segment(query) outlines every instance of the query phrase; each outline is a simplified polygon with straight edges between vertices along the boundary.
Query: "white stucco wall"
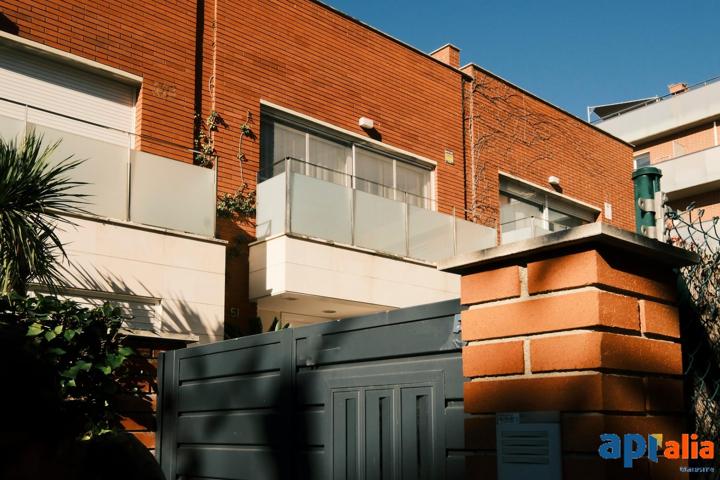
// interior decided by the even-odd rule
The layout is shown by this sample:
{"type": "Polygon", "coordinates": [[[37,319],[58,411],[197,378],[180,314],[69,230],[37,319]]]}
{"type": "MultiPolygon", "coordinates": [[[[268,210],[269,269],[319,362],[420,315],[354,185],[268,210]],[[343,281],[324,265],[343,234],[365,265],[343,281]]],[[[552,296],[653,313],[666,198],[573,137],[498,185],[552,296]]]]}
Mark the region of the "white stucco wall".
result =
{"type": "Polygon", "coordinates": [[[330,319],[459,298],[459,276],[437,270],[434,266],[424,265],[324,243],[288,237],[283,235],[250,246],[250,299],[258,302],[258,309],[322,317],[330,319]],[[332,314],[322,314],[325,307],[337,312],[332,314]],[[282,303],[281,299],[291,296],[294,301],[282,303]]]}
{"type": "Polygon", "coordinates": [[[146,302],[150,301],[157,317],[156,327],[160,332],[191,333],[197,335],[202,343],[221,340],[223,336],[225,270],[225,243],[215,240],[198,238],[186,235],[177,235],[157,229],[82,218],[71,218],[76,226],[61,225],[59,235],[65,246],[69,261],[63,267],[69,288],[116,293],[126,300],[128,295],[139,296],[146,302]]]}

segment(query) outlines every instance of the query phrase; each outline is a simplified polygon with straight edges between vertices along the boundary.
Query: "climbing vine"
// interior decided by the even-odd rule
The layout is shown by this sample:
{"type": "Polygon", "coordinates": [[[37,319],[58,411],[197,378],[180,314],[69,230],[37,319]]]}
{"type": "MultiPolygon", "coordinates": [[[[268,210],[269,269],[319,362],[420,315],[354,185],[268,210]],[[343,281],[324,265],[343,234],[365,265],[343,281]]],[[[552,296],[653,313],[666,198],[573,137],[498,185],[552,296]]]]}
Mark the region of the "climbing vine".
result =
{"type": "Polygon", "coordinates": [[[487,168],[492,164],[501,165],[508,170],[527,171],[537,169],[539,164],[556,160],[558,145],[570,150],[578,158],[587,160],[578,163],[579,168],[584,169],[589,176],[593,176],[592,166],[596,157],[595,151],[584,136],[575,135],[577,120],[542,109],[535,108],[528,104],[526,95],[515,88],[493,79],[483,74],[476,77],[471,84],[466,106],[466,126],[470,139],[470,171],[469,214],[472,220],[492,218],[495,214],[494,202],[497,197],[497,187],[489,175],[496,170],[487,168]]]}
{"type": "Polygon", "coordinates": [[[203,121],[199,113],[195,113],[196,131],[197,133],[194,142],[194,164],[208,168],[213,168],[217,159],[217,155],[214,143],[214,133],[218,131],[218,127],[221,126],[228,129],[228,125],[218,112],[213,110],[207,118],[203,121]]]}
{"type": "Polygon", "coordinates": [[[226,193],[218,198],[217,207],[217,213],[219,217],[233,219],[237,219],[241,220],[254,217],[256,210],[256,191],[250,190],[248,184],[244,182],[240,188],[233,194],[226,193]]]}
{"type": "Polygon", "coordinates": [[[252,114],[248,112],[245,122],[239,127],[240,135],[238,147],[238,152],[236,156],[239,163],[241,183],[241,187],[233,194],[224,194],[218,198],[217,208],[218,216],[235,220],[246,220],[255,216],[256,212],[256,191],[250,189],[244,178],[243,166],[247,159],[243,149],[243,143],[245,138],[252,140],[257,139],[250,126],[252,122],[252,114]]]}

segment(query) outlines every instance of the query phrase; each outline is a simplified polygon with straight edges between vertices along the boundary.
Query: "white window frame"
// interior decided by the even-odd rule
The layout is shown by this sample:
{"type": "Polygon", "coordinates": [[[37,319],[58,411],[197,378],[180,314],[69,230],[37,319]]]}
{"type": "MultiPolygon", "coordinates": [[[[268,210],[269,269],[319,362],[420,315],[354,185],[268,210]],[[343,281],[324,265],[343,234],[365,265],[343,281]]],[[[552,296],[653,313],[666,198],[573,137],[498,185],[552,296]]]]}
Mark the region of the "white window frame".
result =
{"type": "MultiPolygon", "coordinates": [[[[357,153],[359,149],[381,156],[392,162],[392,185],[385,185],[393,190],[392,200],[403,201],[397,198],[399,189],[397,174],[398,170],[397,166],[398,162],[425,170],[430,174],[426,186],[429,196],[422,196],[424,209],[437,211],[436,191],[435,187],[436,181],[436,166],[426,169],[412,162],[405,161],[387,150],[359,145],[351,140],[346,141],[326,137],[321,134],[313,133],[301,125],[294,124],[290,121],[273,118],[270,114],[269,118],[275,125],[304,134],[304,148],[305,158],[303,159],[305,175],[310,175],[310,140],[312,136],[327,141],[350,147],[350,161],[345,163],[344,174],[351,177],[350,185],[344,185],[350,188],[357,189],[357,153]]],[[[410,195],[415,195],[410,192],[404,192],[410,195]]]]}
{"type": "MultiPolygon", "coordinates": [[[[353,190],[355,186],[354,173],[356,171],[355,156],[355,147],[362,147],[367,146],[369,150],[378,152],[399,161],[404,161],[403,157],[413,159],[406,163],[426,166],[430,173],[429,196],[425,198],[430,204],[429,210],[438,211],[437,178],[438,161],[436,161],[380,141],[360,135],[356,133],[336,126],[321,120],[263,99],[260,99],[260,106],[268,109],[267,116],[272,119],[291,128],[305,132],[304,123],[314,124],[319,130],[327,130],[332,138],[333,135],[344,139],[352,145],[352,164],[353,190]]],[[[306,154],[310,152],[306,148],[306,154]]],[[[306,141],[306,146],[310,143],[306,141]]]]}
{"type": "MultiPolygon", "coordinates": [[[[501,184],[505,178],[505,180],[518,185],[528,190],[543,194],[542,213],[541,219],[543,228],[548,229],[550,224],[549,213],[550,209],[560,212],[587,222],[591,223],[597,220],[601,210],[596,207],[582,201],[537,185],[510,174],[499,172],[499,179],[501,184]],[[575,210],[587,215],[581,216],[569,210],[575,210]],[[565,209],[561,208],[564,205],[571,208],[565,209]],[[555,205],[560,204],[560,209],[555,205]]],[[[498,194],[503,194],[513,196],[513,192],[505,192],[500,188],[498,194]]]]}

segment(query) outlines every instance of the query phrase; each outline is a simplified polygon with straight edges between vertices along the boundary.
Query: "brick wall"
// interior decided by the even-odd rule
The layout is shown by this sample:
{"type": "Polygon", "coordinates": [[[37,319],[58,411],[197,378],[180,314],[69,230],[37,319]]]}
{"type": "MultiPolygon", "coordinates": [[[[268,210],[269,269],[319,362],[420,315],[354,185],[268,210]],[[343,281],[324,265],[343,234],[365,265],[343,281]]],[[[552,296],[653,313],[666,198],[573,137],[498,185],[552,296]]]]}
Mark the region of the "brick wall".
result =
{"type": "MultiPolygon", "coordinates": [[[[461,302],[470,308],[462,313],[462,338],[469,343],[463,350],[463,374],[472,380],[465,384],[465,411],[474,415],[465,421],[466,447],[478,449],[478,454],[468,459],[468,472],[478,478],[495,468],[495,412],[560,411],[564,478],[683,478],[678,470],[682,462],[661,460],[658,464],[641,462],[634,470],[627,472],[616,462],[602,460],[597,453],[601,433],[663,433],[666,440],[679,440],[684,427],[682,367],[678,312],[674,305],[676,292],[670,265],[657,262],[646,250],[643,256],[627,245],[579,244],[575,241],[547,253],[539,253],[541,241],[529,246],[513,260],[500,260],[462,269],[461,302]]],[[[657,251],[655,259],[663,258],[669,253],[657,251]]]]}
{"type": "MultiPolygon", "coordinates": [[[[230,125],[215,134],[218,163],[219,193],[232,193],[245,182],[254,189],[259,162],[260,100],[265,100],[364,136],[368,135],[356,124],[361,115],[373,119],[383,142],[437,161],[437,197],[440,211],[446,212],[467,207],[470,167],[466,165],[468,132],[463,130],[463,113],[467,116],[469,106],[479,115],[474,132],[479,136],[483,128],[499,129],[506,140],[495,142],[478,160],[484,168],[478,193],[481,222],[495,227],[498,214],[498,173],[499,169],[545,186],[548,175],[559,175],[566,193],[601,208],[604,201],[613,203],[613,225],[633,229],[631,166],[629,147],[507,84],[474,68],[469,72],[494,90],[501,89],[530,112],[559,126],[543,141],[517,143],[517,131],[543,130],[543,126],[496,121],[503,107],[486,101],[478,94],[463,106],[463,96],[468,94],[467,77],[455,68],[420,53],[325,6],[309,0],[284,0],[140,2],[133,0],[114,2],[38,0],[0,0],[3,13],[18,26],[20,36],[142,76],[144,81],[137,105],[137,129],[142,135],[138,148],[191,162],[191,154],[181,147],[170,147],[152,140],[158,138],[191,148],[193,135],[193,113],[197,108],[206,118],[214,107],[230,125]],[[255,140],[244,139],[243,151],[247,160],[241,168],[237,157],[241,126],[250,114],[255,140]],[[454,151],[454,165],[444,163],[445,150],[454,151]]],[[[247,300],[247,261],[232,255],[227,256],[226,317],[242,318],[254,313],[247,300]]],[[[254,225],[218,222],[218,236],[231,242],[229,250],[242,252],[254,234],[254,225]]],[[[456,51],[449,47],[441,58],[455,64],[460,61],[456,51]]]]}
{"type": "Polygon", "coordinates": [[[595,128],[471,64],[463,70],[474,78],[472,85],[468,85],[468,97],[467,115],[475,120],[468,123],[467,169],[469,205],[472,205],[472,166],[474,156],[476,176],[478,180],[477,197],[477,213],[481,222],[496,227],[499,213],[498,192],[498,172],[508,173],[544,187],[549,187],[547,179],[551,175],[559,177],[564,194],[602,209],[604,201],[613,205],[612,221],[601,216],[602,221],[629,230],[634,227],[634,214],[632,206],[632,148],[595,128]]]}
{"type": "Polygon", "coordinates": [[[129,72],[143,77],[143,86],[139,94],[137,116],[137,132],[145,136],[137,139],[137,146],[146,151],[189,162],[193,159],[186,149],[192,147],[195,32],[195,1],[179,0],[172,2],[145,2],[134,0],[106,2],[74,0],[60,2],[56,0],[1,0],[0,11],[19,28],[19,36],[129,72]],[[162,139],[185,147],[171,146],[153,139],[162,139]]]}

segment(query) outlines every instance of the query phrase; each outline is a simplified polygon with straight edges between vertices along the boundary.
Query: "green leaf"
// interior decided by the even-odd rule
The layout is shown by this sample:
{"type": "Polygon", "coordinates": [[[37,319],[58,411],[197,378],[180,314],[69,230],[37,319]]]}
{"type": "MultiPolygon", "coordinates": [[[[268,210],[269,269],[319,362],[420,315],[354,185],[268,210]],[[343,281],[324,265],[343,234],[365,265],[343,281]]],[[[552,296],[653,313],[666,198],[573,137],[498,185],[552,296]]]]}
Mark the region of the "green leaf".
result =
{"type": "Polygon", "coordinates": [[[124,361],[126,357],[122,355],[114,354],[107,354],[106,356],[106,360],[109,365],[114,369],[115,369],[121,366],[124,361]]]}
{"type": "Polygon", "coordinates": [[[63,325],[57,325],[53,330],[53,331],[56,335],[60,335],[63,331],[63,325]]]}
{"type": "Polygon", "coordinates": [[[122,346],[118,348],[118,354],[122,355],[126,357],[131,356],[134,352],[135,351],[131,348],[126,346],[122,346]]]}
{"type": "Polygon", "coordinates": [[[48,350],[48,353],[51,354],[59,356],[61,355],[65,355],[67,352],[61,348],[56,347],[48,350]]]}
{"type": "Polygon", "coordinates": [[[68,342],[71,341],[78,331],[73,329],[69,329],[65,330],[63,335],[64,337],[68,342]]]}
{"type": "Polygon", "coordinates": [[[75,365],[76,366],[81,370],[88,371],[90,370],[92,366],[92,362],[87,362],[83,360],[78,360],[75,365]]]}
{"type": "Polygon", "coordinates": [[[26,335],[32,337],[37,336],[41,334],[43,330],[42,325],[38,323],[33,323],[33,324],[29,326],[26,335]]]}
{"type": "Polygon", "coordinates": [[[47,341],[50,341],[54,339],[54,338],[58,336],[52,330],[48,330],[50,331],[45,332],[44,336],[47,341]]]}
{"type": "Polygon", "coordinates": [[[96,366],[96,368],[106,375],[109,375],[112,371],[111,367],[106,365],[101,365],[103,366],[96,366]]]}

